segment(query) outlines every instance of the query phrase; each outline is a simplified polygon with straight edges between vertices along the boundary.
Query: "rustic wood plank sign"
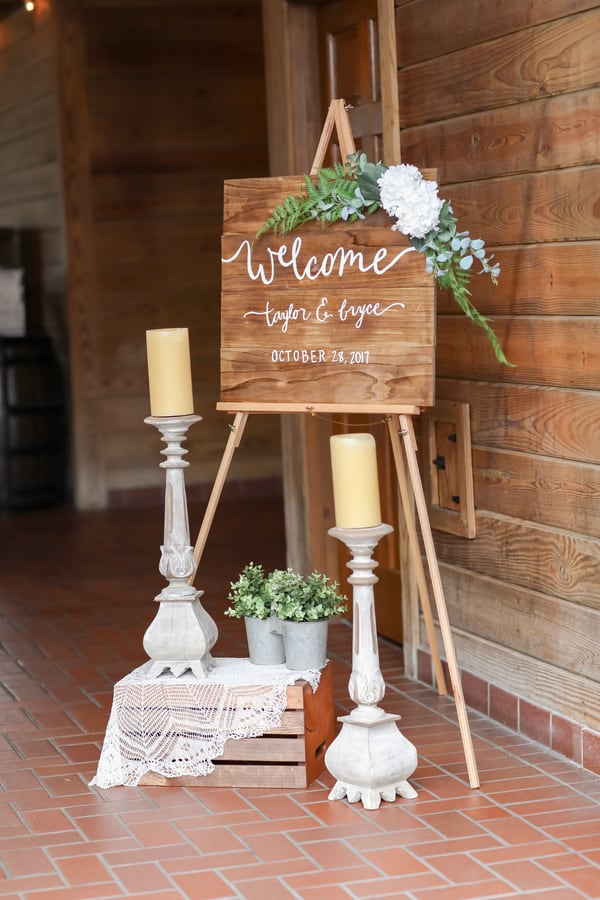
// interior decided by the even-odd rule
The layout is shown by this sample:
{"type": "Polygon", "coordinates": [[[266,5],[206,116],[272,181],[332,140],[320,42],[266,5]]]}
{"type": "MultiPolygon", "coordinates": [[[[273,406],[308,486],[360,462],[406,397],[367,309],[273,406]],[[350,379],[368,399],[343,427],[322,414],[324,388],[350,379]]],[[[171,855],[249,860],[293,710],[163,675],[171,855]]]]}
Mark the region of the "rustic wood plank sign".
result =
{"type": "Polygon", "coordinates": [[[405,412],[434,404],[435,290],[432,276],[427,275],[422,255],[413,249],[405,236],[391,230],[392,219],[381,211],[353,223],[307,224],[288,235],[255,235],[275,207],[289,194],[298,194],[302,183],[298,176],[225,181],[224,192],[224,231],[222,243],[221,375],[220,409],[267,411],[324,410],[405,412]]]}

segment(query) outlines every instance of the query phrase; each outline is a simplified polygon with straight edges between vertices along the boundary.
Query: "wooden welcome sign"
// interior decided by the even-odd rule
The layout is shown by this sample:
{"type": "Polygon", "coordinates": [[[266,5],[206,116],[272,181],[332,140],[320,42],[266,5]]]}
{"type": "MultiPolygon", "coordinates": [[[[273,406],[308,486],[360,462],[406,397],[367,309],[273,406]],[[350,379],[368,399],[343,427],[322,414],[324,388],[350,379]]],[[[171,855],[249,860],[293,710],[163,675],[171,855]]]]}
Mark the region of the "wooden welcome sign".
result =
{"type": "Polygon", "coordinates": [[[220,409],[262,411],[332,410],[357,411],[406,411],[407,407],[426,407],[434,404],[435,292],[433,277],[427,274],[423,255],[413,249],[404,235],[391,230],[392,219],[382,210],[355,223],[305,224],[289,235],[255,235],[275,207],[288,195],[299,193],[303,184],[298,177],[228,180],[224,187],[224,230],[222,246],[221,377],[220,409]]]}

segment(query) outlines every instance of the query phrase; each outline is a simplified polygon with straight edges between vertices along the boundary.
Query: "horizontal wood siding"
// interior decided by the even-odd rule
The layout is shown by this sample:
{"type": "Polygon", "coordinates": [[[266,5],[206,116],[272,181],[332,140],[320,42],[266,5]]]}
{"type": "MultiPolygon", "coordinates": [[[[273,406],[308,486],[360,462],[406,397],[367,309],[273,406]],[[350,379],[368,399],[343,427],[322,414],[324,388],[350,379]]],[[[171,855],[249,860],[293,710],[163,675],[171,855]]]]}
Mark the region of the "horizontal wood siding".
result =
{"type": "MultiPolygon", "coordinates": [[[[111,501],[111,492],[162,485],[158,435],[142,422],[149,411],[144,330],[185,324],[190,328],[196,409],[204,420],[190,432],[188,482],[212,483],[229,434],[229,417],[215,412],[219,389],[220,246],[224,179],[265,175],[268,171],[260,0],[182,0],[175,5],[162,0],[85,0],[80,5],[58,0],[29,15],[22,9],[0,24],[0,225],[35,229],[41,263],[43,292],[35,325],[51,333],[72,383],[74,495],[77,505],[95,507],[111,501]],[[67,279],[70,301],[66,311],[67,279]]],[[[277,478],[281,468],[278,418],[261,415],[249,424],[247,437],[229,474],[232,480],[277,478]]]]}
{"type": "Polygon", "coordinates": [[[597,284],[597,261],[600,250],[600,58],[597,51],[600,11],[594,2],[555,0],[529,5],[509,0],[489,15],[483,0],[401,0],[396,9],[403,161],[438,169],[441,195],[450,199],[462,225],[485,240],[503,268],[498,286],[476,276],[472,279],[472,300],[492,323],[514,368],[499,366],[484,335],[462,317],[449,295],[438,295],[437,397],[470,404],[477,535],[474,541],[435,531],[435,540],[461,667],[494,684],[592,728],[600,729],[600,669],[596,638],[600,630],[600,306],[597,284]]]}
{"type": "MultiPolygon", "coordinates": [[[[456,46],[452,52],[435,52],[436,35],[442,30],[423,29],[423,38],[428,37],[428,58],[410,65],[404,65],[403,47],[399,48],[401,112],[401,126],[408,127],[430,121],[440,122],[439,112],[442,106],[447,118],[485,110],[492,110],[553,95],[574,92],[594,87],[597,83],[600,71],[600,60],[597,53],[597,34],[600,18],[600,10],[593,8],[568,16],[572,4],[564,0],[562,16],[551,21],[541,21],[530,27],[518,6],[514,11],[513,29],[510,33],[468,46],[456,46]]],[[[407,15],[432,17],[444,4],[438,0],[419,0],[411,7],[405,7],[407,15]]],[[[471,3],[456,0],[457,17],[471,16],[471,3]]],[[[401,31],[404,9],[399,11],[401,31]]],[[[544,4],[538,14],[543,15],[546,8],[544,4]]],[[[455,35],[458,40],[462,32],[455,30],[455,35]]]]}
{"type": "MultiPolygon", "coordinates": [[[[219,392],[220,243],[223,208],[223,183],[226,178],[263,176],[268,172],[260,0],[183,3],[84,0],[84,18],[87,86],[91,137],[91,181],[97,293],[98,354],[102,389],[101,416],[108,492],[163,484],[164,476],[158,467],[160,443],[157,433],[142,422],[149,413],[144,330],[157,327],[188,326],[190,334],[196,412],[204,418],[189,434],[187,483],[212,482],[228,437],[228,416],[214,412],[219,392]]],[[[251,423],[230,476],[233,480],[278,475],[280,468],[278,417],[258,416],[251,423]]]]}
{"type": "Polygon", "coordinates": [[[28,261],[33,289],[28,299],[27,320],[30,332],[46,332],[52,338],[59,357],[66,371],[68,353],[67,348],[65,301],[65,249],[63,227],[62,184],[57,115],[57,88],[52,23],[47,7],[30,14],[21,8],[0,23],[0,226],[27,230],[31,234],[28,261]]]}

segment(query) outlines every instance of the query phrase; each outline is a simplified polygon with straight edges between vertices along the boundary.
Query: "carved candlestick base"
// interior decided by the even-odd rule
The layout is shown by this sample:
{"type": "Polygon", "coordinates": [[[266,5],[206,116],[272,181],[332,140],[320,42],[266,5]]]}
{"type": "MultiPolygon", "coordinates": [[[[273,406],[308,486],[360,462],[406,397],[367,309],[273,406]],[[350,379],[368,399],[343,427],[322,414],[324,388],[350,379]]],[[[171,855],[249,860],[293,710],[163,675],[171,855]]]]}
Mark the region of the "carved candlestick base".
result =
{"type": "Polygon", "coordinates": [[[203,594],[187,582],[195,572],[194,550],[190,543],[189,525],[183,469],[190,464],[182,458],[188,452],[182,446],[190,426],[202,419],[197,415],[166,417],[148,417],[143,421],[156,427],[167,445],[161,452],[167,457],[160,465],[166,472],[164,527],[164,541],[161,551],[159,571],[170,582],[155,599],[160,604],[157,614],[145,633],[143,647],[152,661],[149,677],[157,677],[166,671],[178,676],[189,670],[198,678],[204,678],[214,662],[210,652],[218,637],[218,631],[215,623],[198,601],[203,594]]]}
{"type": "Polygon", "coordinates": [[[393,531],[390,525],[383,524],[375,527],[350,529],[334,528],[327,533],[346,544],[352,553],[352,560],[347,564],[352,571],[349,581],[353,586],[353,637],[352,670],[349,682],[349,695],[357,705],[349,715],[341,717],[342,729],[326,752],[325,765],[337,781],[329,796],[331,800],[346,798],[351,802],[362,801],[365,809],[378,809],[381,800],[392,801],[398,796],[413,799],[418,795],[407,780],[417,767],[417,750],[401,733],[396,724],[400,716],[387,713],[378,705],[385,695],[385,684],[380,670],[375,615],[373,586],[378,580],[373,571],[377,564],[371,556],[381,537],[393,531]]]}

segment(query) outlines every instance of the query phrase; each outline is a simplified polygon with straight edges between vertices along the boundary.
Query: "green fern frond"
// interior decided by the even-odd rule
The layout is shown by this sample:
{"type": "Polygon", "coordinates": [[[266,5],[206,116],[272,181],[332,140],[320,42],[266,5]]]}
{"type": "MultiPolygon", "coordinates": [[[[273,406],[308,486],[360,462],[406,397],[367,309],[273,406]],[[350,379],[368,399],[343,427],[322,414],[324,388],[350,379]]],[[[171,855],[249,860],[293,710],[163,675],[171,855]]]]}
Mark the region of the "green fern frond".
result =
{"type": "Polygon", "coordinates": [[[319,169],[315,180],[304,174],[304,189],[300,194],[287,196],[271,213],[258,232],[257,237],[272,230],[275,234],[288,234],[306,222],[317,221],[324,223],[333,223],[342,219],[349,222],[373,213],[379,208],[379,204],[369,198],[368,204],[362,196],[357,179],[357,172],[362,172],[367,164],[364,154],[357,153],[350,155],[345,163],[337,162],[332,166],[319,169]]]}

